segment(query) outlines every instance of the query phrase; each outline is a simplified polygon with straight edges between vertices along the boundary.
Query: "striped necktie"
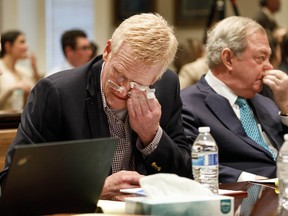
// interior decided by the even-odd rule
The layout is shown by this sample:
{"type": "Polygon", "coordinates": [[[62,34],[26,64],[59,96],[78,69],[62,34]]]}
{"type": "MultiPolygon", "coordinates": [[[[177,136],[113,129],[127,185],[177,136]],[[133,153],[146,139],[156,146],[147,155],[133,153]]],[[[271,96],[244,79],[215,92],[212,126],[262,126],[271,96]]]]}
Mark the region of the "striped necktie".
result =
{"type": "Polygon", "coordinates": [[[240,110],[240,119],[243,127],[248,137],[249,137],[252,139],[261,146],[271,153],[272,156],[275,161],[276,156],[275,152],[269,148],[269,147],[264,140],[261,133],[258,128],[257,123],[254,117],[246,100],[246,99],[239,97],[238,97],[235,103],[236,104],[239,106],[240,110]]]}

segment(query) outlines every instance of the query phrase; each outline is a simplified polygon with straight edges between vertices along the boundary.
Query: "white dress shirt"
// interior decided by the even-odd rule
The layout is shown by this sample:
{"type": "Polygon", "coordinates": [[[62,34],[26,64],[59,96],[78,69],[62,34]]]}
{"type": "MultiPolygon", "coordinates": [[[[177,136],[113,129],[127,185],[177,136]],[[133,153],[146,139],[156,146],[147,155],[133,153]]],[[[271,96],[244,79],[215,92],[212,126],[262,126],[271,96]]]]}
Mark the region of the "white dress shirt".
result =
{"type": "MultiPolygon", "coordinates": [[[[206,74],[205,79],[211,88],[218,94],[226,98],[229,102],[233,110],[239,119],[240,119],[240,111],[239,106],[235,103],[238,97],[239,96],[235,95],[233,91],[220,80],[216,77],[213,74],[209,69],[209,72],[206,74]]],[[[244,181],[255,180],[256,175],[251,173],[245,172],[243,171],[239,177],[237,182],[244,181]]],[[[277,149],[274,148],[265,133],[261,128],[261,126],[258,122],[258,126],[263,138],[268,145],[270,149],[276,153],[277,154],[278,153],[277,149]]],[[[283,124],[288,125],[288,117],[281,116],[282,122],[283,124]]],[[[256,121],[258,120],[255,117],[256,121]]]]}

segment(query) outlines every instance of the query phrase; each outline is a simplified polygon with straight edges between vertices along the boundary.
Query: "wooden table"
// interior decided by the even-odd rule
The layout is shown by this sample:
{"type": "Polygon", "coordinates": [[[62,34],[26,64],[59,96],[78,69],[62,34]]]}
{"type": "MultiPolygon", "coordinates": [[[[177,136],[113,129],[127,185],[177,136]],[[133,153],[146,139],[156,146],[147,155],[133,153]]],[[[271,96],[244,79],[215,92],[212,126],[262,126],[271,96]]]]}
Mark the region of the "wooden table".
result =
{"type": "MultiPolygon", "coordinates": [[[[241,210],[243,203],[248,201],[252,198],[253,202],[249,202],[251,209],[250,216],[277,216],[278,196],[275,192],[275,186],[267,184],[257,184],[249,182],[241,182],[237,183],[230,183],[220,184],[220,189],[223,189],[239,191],[244,191],[242,192],[238,192],[229,196],[234,196],[234,209],[235,215],[243,215],[243,210],[241,210]],[[257,194],[256,199],[253,199],[254,194],[249,190],[254,187],[259,190],[257,194]]],[[[109,201],[101,201],[97,204],[103,208],[104,214],[102,215],[128,215],[124,213],[125,203],[121,202],[109,201]]],[[[64,216],[73,215],[73,214],[56,214],[52,216],[64,216]]],[[[90,215],[97,215],[99,214],[93,213],[90,215]]]]}
{"type": "Polygon", "coordinates": [[[277,216],[278,199],[278,195],[275,191],[275,185],[269,184],[259,184],[248,182],[242,182],[238,183],[231,183],[221,184],[220,187],[221,189],[238,190],[246,191],[248,196],[246,198],[234,196],[234,210],[237,215],[241,215],[241,209],[245,202],[251,209],[250,216],[277,216]]]}

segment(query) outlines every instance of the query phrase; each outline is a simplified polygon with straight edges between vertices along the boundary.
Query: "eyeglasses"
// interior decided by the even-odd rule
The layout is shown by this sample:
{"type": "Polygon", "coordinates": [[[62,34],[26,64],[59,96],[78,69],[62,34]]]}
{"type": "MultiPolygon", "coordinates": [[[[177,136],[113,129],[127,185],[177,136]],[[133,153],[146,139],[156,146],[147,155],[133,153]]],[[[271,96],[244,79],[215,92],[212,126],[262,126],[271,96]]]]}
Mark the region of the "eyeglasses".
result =
{"type": "Polygon", "coordinates": [[[125,76],[121,74],[117,71],[116,70],[114,65],[111,65],[109,71],[109,76],[108,74],[109,79],[107,81],[108,85],[116,91],[121,92],[123,92],[125,90],[124,86],[122,86],[124,82],[128,80],[125,76]]]}
{"type": "Polygon", "coordinates": [[[108,78],[107,83],[111,88],[120,93],[122,93],[126,90],[127,93],[129,97],[131,97],[135,98],[131,93],[130,89],[135,87],[136,86],[139,90],[144,92],[145,91],[147,95],[147,98],[150,99],[155,98],[155,89],[150,89],[149,86],[139,84],[135,82],[131,81],[130,82],[130,88],[128,89],[125,87],[123,85],[124,82],[128,82],[129,81],[127,77],[120,73],[115,69],[114,65],[113,64],[110,68],[108,78]]]}

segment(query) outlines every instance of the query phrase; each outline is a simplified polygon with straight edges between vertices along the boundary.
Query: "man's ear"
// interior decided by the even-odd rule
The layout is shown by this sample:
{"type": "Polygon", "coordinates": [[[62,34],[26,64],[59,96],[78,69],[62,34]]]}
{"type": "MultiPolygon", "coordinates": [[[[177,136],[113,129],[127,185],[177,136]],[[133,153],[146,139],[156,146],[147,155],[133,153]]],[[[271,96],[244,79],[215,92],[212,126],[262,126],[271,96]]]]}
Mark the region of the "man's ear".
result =
{"type": "Polygon", "coordinates": [[[225,65],[228,70],[231,70],[232,68],[232,61],[235,56],[232,51],[228,48],[226,48],[222,50],[221,56],[223,64],[225,65]]]}
{"type": "Polygon", "coordinates": [[[71,46],[67,46],[64,48],[65,54],[65,56],[69,58],[72,52],[74,52],[74,51],[71,46]]]}
{"type": "Polygon", "coordinates": [[[4,48],[6,52],[6,53],[10,53],[11,48],[12,50],[12,46],[11,42],[7,42],[4,44],[4,48]]]}
{"type": "Polygon", "coordinates": [[[111,39],[107,41],[103,54],[102,59],[103,57],[104,62],[105,61],[107,60],[109,55],[111,52],[111,39]]]}

